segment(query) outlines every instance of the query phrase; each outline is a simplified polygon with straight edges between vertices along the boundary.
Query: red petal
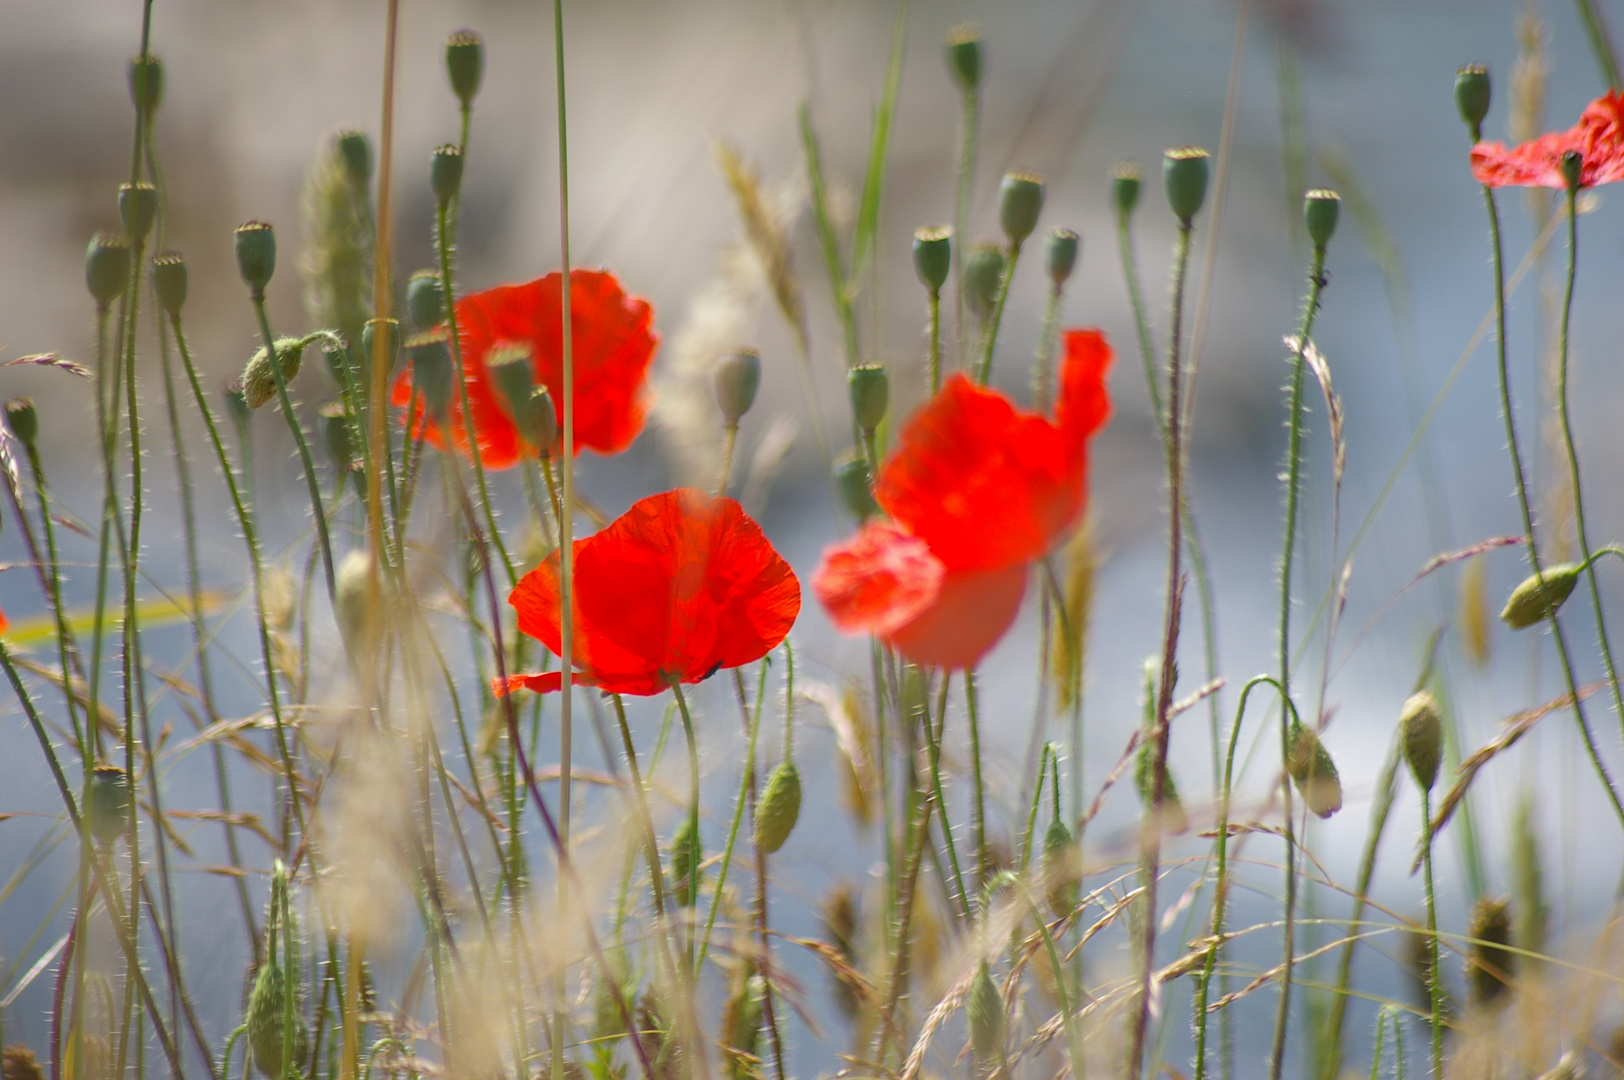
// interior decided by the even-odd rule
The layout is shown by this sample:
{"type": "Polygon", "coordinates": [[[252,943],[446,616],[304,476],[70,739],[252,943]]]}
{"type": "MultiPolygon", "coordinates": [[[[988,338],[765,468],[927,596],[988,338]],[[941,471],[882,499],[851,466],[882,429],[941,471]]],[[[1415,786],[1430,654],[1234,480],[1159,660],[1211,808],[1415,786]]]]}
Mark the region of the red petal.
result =
{"type": "Polygon", "coordinates": [[[938,600],[915,619],[889,635],[888,640],[908,659],[920,665],[949,669],[973,669],[1007,631],[1018,611],[1026,582],[1026,563],[987,571],[950,572],[942,579],[938,600]]]}
{"type": "Polygon", "coordinates": [[[1066,330],[1063,335],[1064,360],[1060,376],[1061,386],[1057,411],[1059,427],[1076,439],[1085,440],[1098,431],[1111,416],[1111,403],[1105,384],[1115,356],[1101,330],[1091,328],[1066,330]]]}
{"type": "Polygon", "coordinates": [[[938,598],[946,570],[924,542],[891,523],[871,521],[863,530],[843,544],[827,548],[813,580],[813,588],[837,629],[844,633],[870,633],[885,636],[914,620],[938,598]]]}
{"type": "Polygon", "coordinates": [[[1566,180],[1561,168],[1561,159],[1569,149],[1580,153],[1583,160],[1579,184],[1584,187],[1624,180],[1624,94],[1608,93],[1589,104],[1574,127],[1566,131],[1549,133],[1509,149],[1502,142],[1481,142],[1471,151],[1471,165],[1474,177],[1487,186],[1542,186],[1565,190],[1566,180]]]}

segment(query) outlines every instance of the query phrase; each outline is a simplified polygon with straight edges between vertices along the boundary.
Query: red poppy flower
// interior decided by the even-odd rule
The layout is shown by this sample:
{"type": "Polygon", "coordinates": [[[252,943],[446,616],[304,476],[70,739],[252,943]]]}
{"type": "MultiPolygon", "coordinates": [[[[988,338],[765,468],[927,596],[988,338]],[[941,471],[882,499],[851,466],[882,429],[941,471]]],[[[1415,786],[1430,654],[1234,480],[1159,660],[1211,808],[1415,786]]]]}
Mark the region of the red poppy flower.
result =
{"type": "Polygon", "coordinates": [[[1086,501],[1087,442],[1110,415],[1104,381],[1114,356],[1098,330],[1067,331],[1056,420],[1017,411],[1007,398],[957,375],[908,422],[875,484],[875,497],[891,520],[875,520],[846,542],[827,549],[813,586],[840,631],[876,634],[918,663],[946,668],[972,668],[1007,630],[1019,607],[1028,563],[1044,554],[1080,513],[1086,501]]]}
{"type": "MultiPolygon", "coordinates": [[[[792,570],[735,501],[689,488],[643,498],[601,531],[575,543],[574,651],[575,681],[618,693],[651,695],[678,683],[696,683],[720,669],[757,661],[784,639],[800,612],[800,587],[792,570]]],[[[542,641],[554,654],[562,654],[559,559],[557,551],[516,585],[509,597],[521,631],[542,641]]],[[[561,689],[561,672],[511,676],[498,693],[522,687],[544,692],[561,689]]]]}
{"type": "Polygon", "coordinates": [[[1589,104],[1574,127],[1564,132],[1552,132],[1509,149],[1501,142],[1477,144],[1471,151],[1472,173],[1479,182],[1492,187],[1511,186],[1541,186],[1565,190],[1567,183],[1560,164],[1567,151],[1577,151],[1582,159],[1579,187],[1584,187],[1624,180],[1624,94],[1612,91],[1589,104]]]}
{"type": "MultiPolygon", "coordinates": [[[[642,391],[658,339],[651,329],[653,313],[647,301],[626,295],[613,275],[603,271],[577,269],[571,271],[571,293],[576,447],[611,454],[625,449],[642,429],[646,415],[642,391]]],[[[462,298],[455,307],[473,428],[485,468],[506,468],[529,450],[486,370],[486,359],[493,347],[504,343],[527,344],[532,350],[535,382],[550,391],[562,425],[562,274],[555,272],[527,284],[501,286],[462,298]]],[[[457,450],[471,454],[467,423],[462,414],[460,395],[453,395],[447,418],[457,450]]],[[[420,403],[411,422],[437,447],[448,449],[447,436],[420,403]]],[[[391,402],[406,407],[411,401],[411,373],[409,368],[396,380],[391,402]]]]}

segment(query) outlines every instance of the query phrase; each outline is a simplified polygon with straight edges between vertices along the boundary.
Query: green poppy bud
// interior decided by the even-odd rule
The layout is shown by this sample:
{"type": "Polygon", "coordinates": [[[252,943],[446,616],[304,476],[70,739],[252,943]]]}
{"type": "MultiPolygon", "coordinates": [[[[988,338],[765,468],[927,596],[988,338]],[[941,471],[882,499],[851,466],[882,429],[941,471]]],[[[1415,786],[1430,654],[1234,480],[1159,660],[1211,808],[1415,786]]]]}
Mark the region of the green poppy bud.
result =
{"type": "Polygon", "coordinates": [[[970,988],[966,1008],[972,1048],[978,1061],[985,1066],[995,1063],[1003,1057],[1006,1021],[1002,996],[986,962],[981,960],[970,988]]]}
{"type": "Polygon", "coordinates": [[[1040,867],[1046,901],[1052,914],[1057,918],[1064,918],[1075,909],[1079,899],[1081,861],[1073,835],[1064,822],[1056,817],[1044,835],[1040,867]]]}
{"type": "Polygon", "coordinates": [[[341,475],[347,473],[354,459],[354,448],[350,420],[345,404],[342,400],[335,400],[322,405],[318,411],[321,419],[323,440],[327,451],[336,469],[341,475]]]}
{"type": "Polygon", "coordinates": [[[524,415],[516,421],[523,437],[544,457],[550,454],[558,439],[558,418],[556,409],[550,394],[545,386],[537,385],[531,391],[529,401],[524,415]]]}
{"type": "Polygon", "coordinates": [[[127,235],[133,240],[143,240],[155,224],[159,203],[157,190],[152,184],[145,182],[120,185],[118,200],[121,221],[127,235]]]}
{"type": "Polygon", "coordinates": [[[347,386],[352,376],[350,368],[350,353],[348,348],[336,339],[328,338],[321,343],[323,360],[335,384],[341,388],[347,386]]]}
{"type": "Polygon", "coordinates": [[[914,232],[913,253],[915,270],[920,281],[932,295],[938,294],[950,275],[952,256],[952,230],[948,227],[921,227],[914,232]]]}
{"type": "Polygon", "coordinates": [[[684,817],[677,827],[672,839],[671,870],[673,892],[679,906],[692,907],[697,903],[701,882],[701,864],[703,856],[701,841],[695,822],[690,817],[684,817]]]}
{"type": "Polygon", "coordinates": [[[409,317],[416,330],[426,331],[445,321],[446,315],[442,282],[437,272],[425,269],[414,272],[409,279],[406,294],[406,306],[409,317]]]}
{"type": "MultiPolygon", "coordinates": [[[[283,1057],[286,1023],[286,975],[277,956],[271,955],[262,963],[256,976],[245,1021],[251,1057],[256,1067],[267,1077],[280,1077],[283,1073],[283,1057]]],[[[294,1063],[302,1062],[308,1055],[308,1030],[302,1018],[295,1014],[293,1018],[292,1055],[294,1063]]],[[[296,1074],[299,1068],[296,1063],[293,1068],[296,1074]]]]}
{"type": "Polygon", "coordinates": [[[858,428],[866,435],[872,434],[884,418],[888,407],[888,375],[883,366],[875,364],[856,366],[848,370],[848,389],[853,418],[858,428]]]}
{"type": "Polygon", "coordinates": [[[1408,698],[1401,709],[1400,722],[1400,737],[1402,753],[1418,786],[1424,791],[1430,791],[1436,782],[1442,755],[1442,735],[1441,712],[1435,697],[1424,689],[1408,698]]]}
{"type": "MultiPolygon", "coordinates": [[[[249,409],[258,409],[271,400],[277,393],[277,375],[271,366],[267,349],[262,345],[254,354],[244,369],[241,382],[244,399],[249,409]]],[[[275,345],[283,383],[290,383],[297,375],[301,367],[303,351],[309,340],[302,338],[282,338],[276,340],[275,345]]]]}
{"type": "Polygon", "coordinates": [[[1458,70],[1454,87],[1456,103],[1461,117],[1468,127],[1474,142],[1480,141],[1482,124],[1489,110],[1491,99],[1491,83],[1487,66],[1480,64],[1468,64],[1458,70]]]}
{"type": "MultiPolygon", "coordinates": [[[[724,1007],[722,1030],[727,1034],[727,1046],[733,1051],[754,1056],[758,1046],[762,1020],[765,1012],[766,984],[761,975],[754,972],[743,978],[735,977],[733,989],[724,1007]]],[[[736,1080],[756,1075],[754,1071],[739,1067],[743,1063],[736,1060],[731,1075],[736,1080]]]]}
{"type": "Polygon", "coordinates": [[[1045,261],[1046,269],[1055,290],[1059,292],[1073,272],[1080,248],[1080,239],[1077,233],[1069,229],[1057,228],[1048,235],[1045,246],[1045,261]]]}
{"type": "Polygon", "coordinates": [[[966,303],[977,320],[984,321],[989,317],[996,300],[1005,270],[1006,260],[1004,252],[994,245],[977,244],[972,248],[963,266],[963,288],[966,303]]]}
{"type": "Polygon", "coordinates": [[[1304,204],[1304,220],[1310,238],[1316,249],[1325,247],[1334,233],[1338,222],[1340,206],[1340,196],[1334,191],[1327,189],[1315,189],[1306,193],[1304,204]]]}
{"type": "MultiPolygon", "coordinates": [[[[1164,763],[1161,776],[1162,802],[1154,808],[1163,831],[1175,835],[1181,834],[1188,829],[1188,818],[1181,801],[1173,774],[1164,763]]],[[[1153,808],[1154,791],[1153,780],[1154,746],[1152,741],[1147,739],[1140,745],[1135,768],[1135,784],[1143,805],[1148,808],[1153,808]]]]}
{"type": "Polygon", "coordinates": [[[38,433],[38,415],[33,401],[27,397],[16,397],[6,402],[4,409],[8,426],[20,442],[29,449],[34,448],[38,433]]]}
{"type": "Polygon", "coordinates": [[[1118,214],[1123,217],[1131,215],[1136,206],[1142,183],[1142,176],[1139,163],[1129,160],[1117,162],[1111,173],[1113,202],[1118,214]]]}
{"type": "Polygon", "coordinates": [[[948,34],[945,47],[948,66],[954,80],[964,93],[973,93],[978,87],[981,77],[981,57],[980,30],[978,26],[968,24],[955,27],[948,34]]]}
{"type": "Polygon", "coordinates": [[[1545,567],[1542,572],[1528,577],[1512,591],[1500,615],[1501,620],[1514,630],[1524,629],[1541,622],[1553,615],[1565,602],[1576,586],[1581,570],[1578,564],[1564,563],[1545,567]]]}
{"type": "Polygon", "coordinates": [[[161,253],[152,260],[151,279],[160,308],[172,319],[178,318],[187,298],[188,288],[188,272],[181,252],[171,250],[161,253]]]}
{"type": "Polygon", "coordinates": [[[484,54],[482,35],[467,29],[453,32],[447,40],[445,59],[450,84],[464,109],[470,108],[472,101],[479,91],[482,79],[484,54]]]}
{"type": "Polygon", "coordinates": [[[241,276],[256,296],[261,296],[272,277],[276,264],[276,243],[274,229],[269,223],[251,221],[239,227],[235,232],[235,251],[241,276]]]}
{"type": "Polygon", "coordinates": [[[756,844],[764,853],[775,853],[783,846],[797,822],[802,800],[802,787],[798,771],[792,760],[787,758],[772,770],[756,806],[754,818],[754,829],[756,844]]]}
{"type": "Polygon", "coordinates": [[[440,207],[447,206],[459,193],[463,175],[464,159],[461,149],[454,144],[445,144],[435,148],[432,154],[430,176],[431,188],[440,207]]]}
{"type": "Polygon", "coordinates": [[[1034,231],[1042,209],[1044,198],[1044,185],[1041,177],[1029,172],[1014,172],[1005,175],[1000,186],[999,213],[1001,227],[1011,245],[1020,246],[1034,231]]]}
{"type": "Polygon", "coordinates": [[[86,279],[88,290],[96,302],[98,311],[105,311],[123,292],[128,280],[130,259],[129,243],[125,238],[99,231],[90,242],[86,258],[86,279]]]}
{"type": "Polygon", "coordinates": [[[1310,810],[1324,820],[1342,808],[1342,791],[1338,773],[1331,756],[1315,731],[1295,719],[1287,731],[1287,769],[1299,793],[1310,810]]]}
{"type": "Polygon", "coordinates": [[[123,768],[108,764],[95,766],[90,777],[87,804],[88,823],[91,834],[98,844],[109,845],[123,835],[128,822],[132,794],[127,774],[123,768]]]}
{"type": "Polygon", "coordinates": [[[339,158],[343,163],[346,176],[354,187],[364,190],[369,185],[372,171],[372,154],[369,140],[363,132],[351,128],[338,132],[335,140],[339,158]]]}
{"type": "Polygon", "coordinates": [[[401,335],[398,321],[393,319],[370,319],[365,323],[362,333],[362,343],[361,362],[370,366],[374,361],[378,344],[378,335],[381,329],[384,335],[382,343],[383,353],[383,362],[385,371],[392,371],[398,360],[401,347],[401,335]]]}
{"type": "Polygon", "coordinates": [[[1188,224],[1200,210],[1204,202],[1209,172],[1209,153],[1204,149],[1193,147],[1182,147],[1169,150],[1164,154],[1164,183],[1170,207],[1181,224],[1188,224]]]}
{"type": "Polygon", "coordinates": [[[134,57],[129,61],[128,72],[129,87],[133,103],[149,120],[157,110],[161,102],[164,85],[164,74],[162,62],[155,56],[147,54],[134,57]]]}
{"type": "Polygon", "coordinates": [[[1575,191],[1579,188],[1584,164],[1584,159],[1582,153],[1574,149],[1569,149],[1563,153],[1560,162],[1560,168],[1565,181],[1567,189],[1570,193],[1575,191]]]}
{"type": "Polygon", "coordinates": [[[865,522],[879,510],[872,493],[872,479],[868,461],[860,454],[854,454],[841,459],[835,466],[835,480],[843,504],[860,523],[865,522]]]}
{"type": "Polygon", "coordinates": [[[407,343],[407,351],[411,360],[412,383],[423,398],[431,416],[437,419],[443,418],[449,408],[455,388],[452,356],[443,333],[421,335],[407,343]]]}
{"type": "Polygon", "coordinates": [[[714,392],[726,426],[735,428],[752,406],[759,387],[761,366],[758,354],[752,350],[738,350],[725,355],[716,362],[713,372],[714,392]]]}
{"type": "Polygon", "coordinates": [[[493,345],[487,354],[486,363],[487,370],[498,391],[500,400],[511,416],[518,418],[528,410],[533,384],[533,347],[528,343],[501,341],[493,345]]]}
{"type": "Polygon", "coordinates": [[[1468,1001],[1474,1005],[1485,1006],[1497,1003],[1509,989],[1509,981],[1515,973],[1517,954],[1511,950],[1512,924],[1508,901],[1504,898],[1480,897],[1472,907],[1467,930],[1469,940],[1465,965],[1468,1001]]]}

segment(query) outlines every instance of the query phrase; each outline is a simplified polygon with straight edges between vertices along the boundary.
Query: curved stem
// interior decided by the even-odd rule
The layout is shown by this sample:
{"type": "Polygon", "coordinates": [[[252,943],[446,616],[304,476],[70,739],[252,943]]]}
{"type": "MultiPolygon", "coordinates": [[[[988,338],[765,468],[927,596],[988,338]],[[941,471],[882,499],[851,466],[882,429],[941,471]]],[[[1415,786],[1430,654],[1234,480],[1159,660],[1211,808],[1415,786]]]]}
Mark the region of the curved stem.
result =
{"type": "Polygon", "coordinates": [[[1008,249],[1007,260],[993,308],[987,320],[980,348],[981,355],[974,373],[974,381],[979,385],[987,385],[1002,318],[1022,247],[1019,242],[1011,242],[1008,249]]]}

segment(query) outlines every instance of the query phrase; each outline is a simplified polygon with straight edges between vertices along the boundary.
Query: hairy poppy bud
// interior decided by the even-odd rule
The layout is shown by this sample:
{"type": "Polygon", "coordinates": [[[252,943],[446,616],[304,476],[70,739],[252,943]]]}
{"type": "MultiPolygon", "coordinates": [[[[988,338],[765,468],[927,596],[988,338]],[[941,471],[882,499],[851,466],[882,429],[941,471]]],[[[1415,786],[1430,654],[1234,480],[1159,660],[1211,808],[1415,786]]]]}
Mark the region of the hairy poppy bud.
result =
{"type": "Polygon", "coordinates": [[[951,75],[962,90],[967,93],[973,93],[979,85],[981,77],[981,59],[980,30],[978,26],[967,24],[955,27],[950,31],[946,40],[946,57],[951,75]]]}
{"type": "Polygon", "coordinates": [[[178,318],[186,300],[188,291],[188,272],[181,252],[171,250],[161,253],[153,259],[151,271],[152,284],[160,307],[170,319],[178,318]]]}
{"type": "Polygon", "coordinates": [[[100,845],[109,845],[125,832],[130,808],[131,792],[126,771],[118,766],[105,764],[94,767],[90,778],[87,802],[88,824],[93,837],[100,845]]]}
{"type": "Polygon", "coordinates": [[[366,135],[359,130],[347,129],[338,133],[335,140],[339,158],[343,163],[346,177],[355,188],[365,189],[370,182],[372,170],[372,157],[370,144],[366,135]]]}
{"type": "Polygon", "coordinates": [[[801,781],[794,762],[786,757],[770,774],[756,807],[754,818],[754,829],[757,846],[766,853],[776,853],[784,844],[797,822],[802,799],[801,781]]]}
{"type": "Polygon", "coordinates": [[[1184,147],[1168,150],[1164,155],[1164,183],[1170,208],[1181,224],[1188,224],[1200,210],[1204,202],[1209,172],[1209,153],[1205,149],[1194,147],[1184,147]]]}
{"type": "Polygon", "coordinates": [[[1136,206],[1139,197],[1142,181],[1142,176],[1139,163],[1129,160],[1117,162],[1111,173],[1113,202],[1119,215],[1125,217],[1131,215],[1136,206]]]}
{"type": "MultiPolygon", "coordinates": [[[[274,397],[277,391],[277,373],[272,367],[266,347],[262,345],[253,355],[244,369],[241,382],[244,399],[249,409],[258,409],[274,397]]],[[[275,341],[276,354],[283,384],[291,382],[300,370],[304,349],[310,340],[306,338],[282,338],[275,341]]]]}
{"type": "Polygon", "coordinates": [[[322,343],[322,356],[328,370],[335,383],[342,388],[348,385],[352,377],[350,351],[346,345],[334,338],[327,338],[322,343]]]}
{"type": "Polygon", "coordinates": [[[1476,1005],[1491,1005],[1502,997],[1509,988],[1508,984],[1515,971],[1517,954],[1510,949],[1512,924],[1508,902],[1503,898],[1480,897],[1472,907],[1467,930],[1469,941],[1465,966],[1468,1001],[1476,1005]]]}
{"type": "Polygon", "coordinates": [[[992,245],[978,244],[972,248],[963,266],[963,287],[966,303],[977,320],[985,321],[989,316],[995,303],[1005,270],[1006,259],[1002,250],[992,245]]]}
{"type": "Polygon", "coordinates": [[[276,264],[276,243],[274,229],[270,224],[258,221],[249,221],[235,230],[235,252],[241,276],[255,295],[262,295],[274,272],[276,264]]]}
{"type": "Polygon", "coordinates": [[[1306,193],[1304,204],[1304,220],[1310,238],[1316,249],[1325,247],[1334,233],[1338,222],[1341,197],[1334,191],[1327,189],[1315,189],[1306,193]]]}
{"type": "Polygon", "coordinates": [[[932,295],[939,293],[950,273],[952,257],[952,230],[948,227],[921,227],[914,232],[913,253],[915,270],[920,281],[932,295]]]}
{"type": "Polygon", "coordinates": [[[469,108],[481,85],[483,69],[484,47],[481,35],[474,31],[464,29],[452,33],[447,40],[445,59],[450,85],[464,109],[469,108]]]}
{"type": "Polygon", "coordinates": [[[343,400],[334,400],[325,404],[318,410],[322,423],[322,433],[325,447],[339,474],[347,473],[354,458],[354,449],[349,416],[343,400]]]}
{"type": "Polygon", "coordinates": [[[1005,175],[1000,186],[999,209],[1000,225],[1011,245],[1019,246],[1035,230],[1044,202],[1044,185],[1041,177],[1029,172],[1013,172],[1005,175]]]}
{"type": "Polygon", "coordinates": [[[1055,291],[1061,289],[1073,272],[1079,251],[1080,239],[1077,233],[1072,230],[1064,228],[1057,228],[1048,235],[1045,247],[1045,267],[1055,291]]]}
{"type": "Polygon", "coordinates": [[[701,840],[695,823],[690,817],[684,817],[675,830],[672,841],[671,870],[674,895],[679,906],[692,908],[698,901],[702,856],[701,840]]]}
{"type": "Polygon", "coordinates": [[[129,62],[128,75],[131,98],[137,109],[150,119],[161,103],[164,84],[164,75],[162,62],[150,53],[133,57],[129,62]]]}
{"type": "Polygon", "coordinates": [[[411,360],[412,384],[422,394],[431,416],[437,419],[444,417],[449,407],[454,390],[453,360],[443,333],[421,335],[408,342],[407,349],[411,360]]]}
{"type": "Polygon", "coordinates": [[[437,272],[425,269],[414,272],[409,279],[406,294],[406,308],[412,324],[419,330],[429,330],[446,320],[446,313],[442,283],[437,272]]]}
{"type": "Polygon", "coordinates": [[[133,184],[121,184],[119,190],[118,203],[121,221],[127,235],[133,240],[144,239],[153,227],[158,210],[158,192],[152,184],[144,182],[133,184]]]}
{"type": "Polygon", "coordinates": [[[859,522],[864,522],[878,510],[872,491],[872,479],[868,461],[859,454],[845,457],[835,465],[835,480],[843,504],[859,522]]]}
{"type": "Polygon", "coordinates": [[[432,154],[430,176],[431,188],[440,207],[447,206],[459,193],[463,175],[464,159],[462,151],[457,145],[445,144],[435,148],[432,154]]]}
{"type": "Polygon", "coordinates": [[[126,239],[98,231],[88,246],[86,260],[86,280],[88,289],[100,310],[105,310],[123,291],[128,281],[130,258],[129,244],[126,239]]]}
{"type": "Polygon", "coordinates": [[[1342,808],[1342,791],[1338,773],[1331,756],[1316,732],[1295,719],[1287,730],[1288,772],[1308,808],[1320,818],[1327,818],[1342,808]]]}
{"type": "Polygon", "coordinates": [[[857,426],[866,436],[874,432],[884,418],[888,407],[888,375],[883,366],[876,364],[853,366],[848,372],[848,389],[853,418],[857,426]]]}
{"type": "Polygon", "coordinates": [[[1080,860],[1073,834],[1062,820],[1056,817],[1044,835],[1040,866],[1046,901],[1055,918],[1064,918],[1075,909],[1079,898],[1080,860]]]}
{"type": "MultiPolygon", "coordinates": [[[[251,1057],[256,1067],[267,1077],[280,1077],[283,1073],[283,1053],[287,1021],[286,1006],[286,976],[279,957],[270,949],[257,973],[245,1021],[251,1057]]],[[[293,1018],[292,1057],[294,1062],[302,1062],[308,1054],[308,1030],[302,1018],[296,1014],[293,1018]]]]}
{"type": "Polygon", "coordinates": [[[38,415],[33,401],[27,397],[16,397],[6,402],[4,409],[8,425],[13,433],[24,446],[30,448],[34,447],[38,433],[38,415]]]}
{"type": "MultiPolygon", "coordinates": [[[[760,974],[752,972],[746,977],[735,977],[734,986],[724,1007],[722,1030],[726,1033],[728,1046],[731,1050],[754,1056],[758,1047],[761,1024],[765,1011],[766,983],[760,974]]],[[[731,1075],[738,1078],[754,1075],[752,1071],[736,1067],[731,1075]]]]}
{"type": "Polygon", "coordinates": [[[1188,829],[1188,817],[1182,805],[1171,769],[1163,764],[1161,777],[1162,797],[1159,805],[1153,804],[1155,792],[1153,782],[1154,742],[1147,739],[1141,743],[1136,761],[1135,776],[1136,788],[1144,805],[1155,810],[1162,831],[1175,835],[1181,834],[1188,829]]]}
{"type": "Polygon", "coordinates": [[[1567,599],[1576,586],[1581,570],[1579,564],[1563,563],[1545,567],[1541,572],[1528,577],[1512,591],[1500,615],[1501,620],[1514,630],[1524,629],[1543,621],[1555,613],[1567,599]]]}
{"type": "Polygon", "coordinates": [[[1424,791],[1430,791],[1436,782],[1442,754],[1442,737],[1441,714],[1437,701],[1431,693],[1423,690],[1408,698],[1402,708],[1400,718],[1400,736],[1402,753],[1418,786],[1424,791]]]}
{"type": "Polygon", "coordinates": [[[1002,996],[986,962],[981,960],[971,985],[966,1006],[972,1047],[978,1061],[984,1064],[995,1062],[1002,1058],[1006,1026],[1006,1021],[1002,996]]]}
{"type": "Polygon", "coordinates": [[[1468,127],[1474,142],[1480,141],[1482,124],[1489,110],[1491,98],[1491,83],[1487,66],[1480,64],[1469,64],[1459,69],[1456,76],[1454,90],[1457,107],[1462,118],[1468,127]]]}
{"type": "Polygon", "coordinates": [[[370,319],[365,323],[362,334],[362,362],[369,365],[373,363],[378,345],[378,335],[381,329],[384,335],[383,342],[383,365],[385,371],[392,371],[397,361],[401,346],[400,326],[396,319],[370,319]]]}
{"type": "Polygon", "coordinates": [[[717,360],[713,372],[714,392],[726,426],[735,428],[752,406],[759,387],[761,366],[759,356],[755,351],[746,349],[728,353],[717,360]]]}

